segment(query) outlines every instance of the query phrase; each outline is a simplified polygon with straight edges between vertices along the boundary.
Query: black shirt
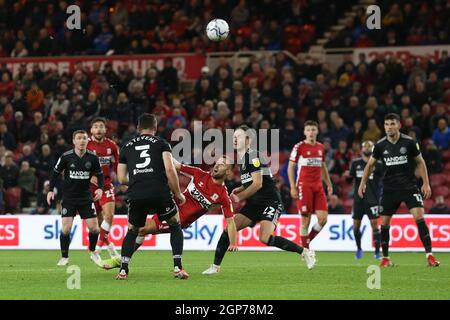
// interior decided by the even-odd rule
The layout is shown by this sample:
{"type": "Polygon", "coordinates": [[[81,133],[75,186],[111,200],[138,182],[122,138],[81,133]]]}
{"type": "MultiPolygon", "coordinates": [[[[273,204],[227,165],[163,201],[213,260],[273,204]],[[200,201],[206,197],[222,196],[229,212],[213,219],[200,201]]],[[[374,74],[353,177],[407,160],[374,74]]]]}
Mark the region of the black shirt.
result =
{"type": "Polygon", "coordinates": [[[401,190],[417,188],[417,180],[415,174],[416,165],[415,158],[421,154],[419,146],[412,138],[404,134],[400,134],[399,140],[394,144],[388,141],[387,136],[378,141],[373,150],[373,157],[377,160],[381,160],[385,170],[385,174],[383,180],[383,190],[401,190]]]}
{"type": "MultiPolygon", "coordinates": [[[[379,199],[381,187],[381,179],[383,170],[381,162],[377,160],[376,164],[375,169],[370,176],[367,182],[366,187],[366,191],[364,195],[364,200],[371,204],[377,204],[379,199]]],[[[358,191],[365,167],[367,163],[362,158],[358,158],[352,161],[350,169],[350,177],[355,178],[354,189],[354,200],[357,201],[363,200],[358,196],[358,191]]]]}
{"type": "Polygon", "coordinates": [[[281,201],[281,197],[274,180],[270,169],[266,164],[261,161],[262,157],[259,151],[249,149],[239,161],[239,166],[241,177],[241,182],[244,187],[245,188],[249,187],[253,182],[251,173],[261,171],[263,180],[263,184],[261,189],[247,199],[248,203],[265,205],[269,205],[273,203],[273,201],[281,201]]]}
{"type": "Polygon", "coordinates": [[[163,196],[169,194],[170,196],[170,191],[163,161],[163,152],[171,152],[171,147],[165,140],[159,137],[151,135],[140,135],[127,142],[122,148],[120,154],[119,163],[126,164],[128,169],[129,183],[127,194],[130,200],[144,199],[163,196]]]}
{"type": "Polygon", "coordinates": [[[64,178],[62,190],[62,200],[73,200],[92,201],[92,198],[90,190],[90,180],[93,174],[98,177],[98,187],[103,190],[104,179],[102,170],[97,156],[88,149],[81,158],[76,154],[74,148],[62,154],[54,168],[50,181],[50,190],[53,190],[57,179],[60,173],[64,171],[64,178]]]}

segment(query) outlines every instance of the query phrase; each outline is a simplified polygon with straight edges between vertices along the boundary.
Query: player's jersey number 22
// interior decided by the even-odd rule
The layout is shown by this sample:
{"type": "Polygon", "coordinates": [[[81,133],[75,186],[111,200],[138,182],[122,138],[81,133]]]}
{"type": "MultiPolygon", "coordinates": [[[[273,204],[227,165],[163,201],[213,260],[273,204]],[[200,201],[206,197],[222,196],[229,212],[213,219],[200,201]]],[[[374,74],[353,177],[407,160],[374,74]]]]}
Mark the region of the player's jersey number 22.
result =
{"type": "Polygon", "coordinates": [[[148,152],[150,148],[150,145],[141,145],[139,146],[135,146],[135,150],[140,151],[141,151],[140,156],[143,160],[143,162],[139,163],[136,164],[136,168],[141,169],[142,169],[150,165],[151,161],[151,158],[148,152]]]}

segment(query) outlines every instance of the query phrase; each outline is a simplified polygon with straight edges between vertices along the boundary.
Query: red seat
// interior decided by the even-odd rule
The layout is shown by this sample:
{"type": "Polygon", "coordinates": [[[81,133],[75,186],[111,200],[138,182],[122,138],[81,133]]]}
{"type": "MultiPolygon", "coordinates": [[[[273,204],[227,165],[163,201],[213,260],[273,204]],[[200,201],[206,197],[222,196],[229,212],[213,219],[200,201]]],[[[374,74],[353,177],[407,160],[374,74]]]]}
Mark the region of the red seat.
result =
{"type": "Polygon", "coordinates": [[[20,201],[21,195],[21,189],[18,187],[11,187],[6,190],[4,195],[5,199],[5,205],[6,211],[10,210],[11,211],[17,211],[19,208],[20,201]]]}
{"type": "Polygon", "coordinates": [[[450,162],[449,162],[445,164],[444,169],[445,172],[449,172],[450,170],[450,162]]]}
{"type": "Polygon", "coordinates": [[[110,136],[115,133],[117,133],[117,132],[119,125],[118,121],[114,120],[108,120],[106,125],[107,129],[107,135],[110,136]]]}
{"type": "Polygon", "coordinates": [[[432,207],[434,203],[434,200],[430,199],[428,199],[424,200],[424,202],[425,212],[429,212],[429,211],[432,207]]]}
{"type": "Polygon", "coordinates": [[[438,186],[440,187],[436,187],[433,191],[433,195],[435,196],[439,196],[440,195],[444,197],[444,198],[448,196],[449,194],[449,188],[446,186],[438,186]]]}
{"type": "Polygon", "coordinates": [[[433,187],[437,187],[443,185],[444,185],[447,183],[448,179],[446,174],[433,174],[435,175],[431,175],[430,179],[431,181],[431,186],[433,187]]]}
{"type": "Polygon", "coordinates": [[[338,185],[340,181],[340,176],[337,174],[330,174],[330,179],[331,177],[332,182],[334,185],[338,185]]]}
{"type": "Polygon", "coordinates": [[[397,209],[397,213],[402,214],[404,214],[409,213],[409,209],[407,207],[405,203],[402,203],[398,210],[397,209]]]}
{"type": "Polygon", "coordinates": [[[446,150],[442,152],[442,156],[444,164],[445,163],[450,163],[450,150],[446,150]]]}

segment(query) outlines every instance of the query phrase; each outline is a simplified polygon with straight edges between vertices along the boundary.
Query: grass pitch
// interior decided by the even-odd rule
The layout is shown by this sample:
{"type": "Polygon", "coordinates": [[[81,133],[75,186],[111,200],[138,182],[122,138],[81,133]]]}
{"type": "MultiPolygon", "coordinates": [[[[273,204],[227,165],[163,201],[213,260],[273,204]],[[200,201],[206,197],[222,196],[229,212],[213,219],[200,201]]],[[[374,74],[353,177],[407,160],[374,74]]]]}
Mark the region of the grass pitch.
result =
{"type": "MultiPolygon", "coordinates": [[[[67,273],[67,268],[55,267],[59,257],[59,251],[0,251],[0,269],[2,273],[0,299],[160,299],[164,300],[227,299],[406,299],[450,299],[450,253],[436,253],[437,258],[442,262],[439,268],[427,268],[424,253],[393,253],[392,257],[395,267],[381,270],[381,289],[367,289],[367,280],[370,275],[367,271],[368,266],[379,264],[368,251],[362,260],[356,261],[353,253],[317,252],[318,263],[313,270],[307,270],[305,265],[298,255],[284,252],[247,252],[227,253],[223,263],[221,273],[213,276],[204,276],[200,273],[207,268],[213,259],[214,252],[187,251],[183,254],[184,265],[191,278],[187,280],[172,279],[172,265],[170,251],[140,251],[134,255],[128,281],[114,281],[117,269],[106,271],[95,266],[89,259],[86,251],[71,251],[70,256],[70,265],[79,265],[81,272],[80,289],[68,290],[67,281],[71,274],[67,273]]],[[[107,253],[103,251],[102,256],[106,257],[107,253]]]]}

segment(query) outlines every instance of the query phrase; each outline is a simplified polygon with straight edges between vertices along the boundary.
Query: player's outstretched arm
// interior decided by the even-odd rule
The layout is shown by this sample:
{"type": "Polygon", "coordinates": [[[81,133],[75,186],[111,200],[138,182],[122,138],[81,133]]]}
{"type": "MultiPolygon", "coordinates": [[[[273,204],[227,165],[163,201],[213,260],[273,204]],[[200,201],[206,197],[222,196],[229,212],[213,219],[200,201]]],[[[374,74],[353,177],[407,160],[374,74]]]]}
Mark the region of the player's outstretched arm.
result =
{"type": "Polygon", "coordinates": [[[364,169],[363,177],[362,177],[358,191],[358,195],[362,198],[364,197],[365,190],[366,188],[366,184],[370,175],[371,175],[375,167],[376,163],[376,159],[372,156],[371,156],[364,169]]]}
{"type": "Polygon", "coordinates": [[[240,202],[241,201],[244,200],[250,197],[254,194],[260,189],[262,188],[263,184],[263,179],[262,172],[260,171],[255,171],[251,173],[253,182],[247,188],[240,192],[238,194],[234,193],[234,196],[238,198],[240,202]]]}
{"type": "Polygon", "coordinates": [[[227,223],[227,230],[229,238],[230,244],[228,250],[229,251],[236,251],[238,250],[237,243],[237,231],[235,222],[233,217],[231,217],[226,219],[227,223]]]}
{"type": "Polygon", "coordinates": [[[169,186],[171,190],[174,194],[176,198],[180,201],[180,204],[184,204],[185,200],[185,199],[180,189],[178,177],[173,161],[173,158],[171,153],[165,150],[162,154],[166,174],[168,181],[169,186]]]}
{"type": "Polygon", "coordinates": [[[326,162],[323,161],[322,163],[321,172],[322,179],[324,180],[327,186],[328,195],[331,196],[333,193],[333,187],[328,170],[326,162]]]}
{"type": "Polygon", "coordinates": [[[419,155],[415,157],[415,159],[417,166],[418,173],[421,178],[423,182],[421,189],[423,195],[425,199],[429,199],[430,198],[432,193],[431,188],[429,182],[429,178],[428,176],[426,164],[421,154],[419,154],[419,155]]]}
{"type": "Polygon", "coordinates": [[[117,171],[119,183],[120,183],[123,185],[128,185],[129,181],[128,176],[128,171],[127,164],[121,163],[119,163],[118,166],[117,171]]]}
{"type": "Polygon", "coordinates": [[[288,168],[288,175],[290,186],[290,193],[292,198],[294,199],[298,199],[298,191],[296,186],[295,177],[295,169],[296,165],[295,162],[291,161],[289,161],[288,168]]]}

